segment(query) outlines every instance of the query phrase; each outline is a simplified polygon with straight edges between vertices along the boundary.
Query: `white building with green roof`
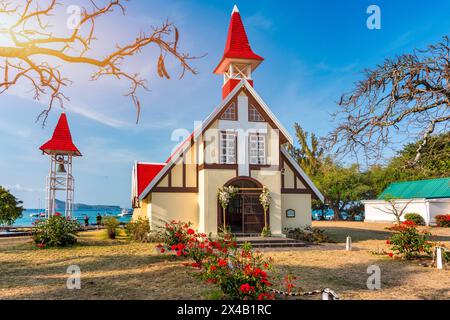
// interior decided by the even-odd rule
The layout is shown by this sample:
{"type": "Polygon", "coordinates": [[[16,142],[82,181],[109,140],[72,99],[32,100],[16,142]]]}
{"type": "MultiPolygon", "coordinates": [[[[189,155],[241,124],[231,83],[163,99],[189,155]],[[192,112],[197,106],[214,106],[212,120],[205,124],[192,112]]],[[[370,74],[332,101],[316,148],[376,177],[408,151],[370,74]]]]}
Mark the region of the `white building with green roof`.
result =
{"type": "Polygon", "coordinates": [[[395,217],[392,213],[394,204],[399,212],[401,209],[404,213],[401,220],[403,220],[406,213],[415,213],[421,215],[424,219],[427,225],[431,225],[435,224],[435,218],[437,215],[450,214],[450,177],[444,178],[393,183],[384,190],[376,200],[367,200],[363,201],[365,208],[365,221],[380,222],[391,222],[395,221],[395,217]],[[388,199],[392,200],[390,202],[386,201],[388,199]]]}

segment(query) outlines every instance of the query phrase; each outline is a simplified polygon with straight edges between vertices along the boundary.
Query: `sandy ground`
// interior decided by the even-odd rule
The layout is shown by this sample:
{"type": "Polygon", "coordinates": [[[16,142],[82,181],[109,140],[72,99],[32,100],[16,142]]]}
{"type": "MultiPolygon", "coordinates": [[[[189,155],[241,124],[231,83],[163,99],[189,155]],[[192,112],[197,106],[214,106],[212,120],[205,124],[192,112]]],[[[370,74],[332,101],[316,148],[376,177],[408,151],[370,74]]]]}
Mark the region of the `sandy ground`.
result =
{"type": "MultiPolygon", "coordinates": [[[[134,243],[121,239],[113,241],[104,239],[102,232],[89,232],[81,235],[79,245],[71,248],[43,250],[36,249],[32,246],[30,238],[0,239],[0,299],[203,299],[210,296],[215,287],[203,283],[197,278],[194,270],[183,266],[183,261],[171,256],[157,254],[153,244],[134,243]],[[78,265],[82,271],[81,290],[67,290],[66,283],[68,278],[67,269],[71,265],[78,265]]],[[[277,249],[265,250],[264,253],[274,258],[275,269],[272,273],[276,287],[282,289],[280,283],[283,275],[290,273],[297,277],[297,286],[303,290],[313,290],[329,287],[336,291],[344,299],[450,299],[450,266],[445,271],[419,265],[420,261],[405,261],[372,254],[371,250],[388,249],[385,241],[389,234],[385,229],[386,225],[375,223],[345,222],[315,222],[314,226],[324,229],[338,243],[315,245],[304,248],[284,250],[277,249]],[[368,276],[367,268],[372,265],[380,266],[381,274],[381,290],[369,290],[366,284],[368,276]],[[349,252],[344,250],[344,242],[347,235],[352,237],[354,250],[349,252]]],[[[446,243],[450,248],[450,229],[432,228],[431,232],[436,236],[436,240],[446,243]]]]}

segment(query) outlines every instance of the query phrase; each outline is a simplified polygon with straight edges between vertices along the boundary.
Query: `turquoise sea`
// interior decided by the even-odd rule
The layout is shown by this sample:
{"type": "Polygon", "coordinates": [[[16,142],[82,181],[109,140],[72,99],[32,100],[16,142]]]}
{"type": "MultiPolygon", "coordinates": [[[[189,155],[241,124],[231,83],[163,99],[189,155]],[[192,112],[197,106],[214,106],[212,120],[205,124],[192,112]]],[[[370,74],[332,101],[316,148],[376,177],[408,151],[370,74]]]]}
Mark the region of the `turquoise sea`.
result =
{"type": "MultiPolygon", "coordinates": [[[[92,225],[96,224],[96,216],[100,213],[104,217],[114,216],[120,221],[126,223],[131,220],[131,216],[123,217],[117,217],[121,213],[121,209],[112,209],[114,210],[108,209],[110,210],[75,210],[72,217],[84,225],[84,217],[87,216],[89,217],[89,224],[92,225]]],[[[29,215],[38,214],[45,211],[45,209],[28,209],[23,212],[22,218],[17,219],[13,225],[17,227],[19,226],[26,227],[32,226],[33,222],[39,219],[39,217],[33,217],[29,215]]]]}
{"type": "MultiPolygon", "coordinates": [[[[334,212],[330,209],[326,211],[325,210],[324,219],[325,220],[333,220],[334,218],[334,212]]],[[[319,220],[319,216],[320,218],[322,214],[322,212],[318,210],[313,210],[312,213],[312,219],[315,220],[319,220]]],[[[363,217],[359,216],[355,216],[355,221],[363,221],[363,217]]],[[[347,219],[347,215],[344,211],[344,213],[342,213],[342,217],[345,221],[347,219]]]]}

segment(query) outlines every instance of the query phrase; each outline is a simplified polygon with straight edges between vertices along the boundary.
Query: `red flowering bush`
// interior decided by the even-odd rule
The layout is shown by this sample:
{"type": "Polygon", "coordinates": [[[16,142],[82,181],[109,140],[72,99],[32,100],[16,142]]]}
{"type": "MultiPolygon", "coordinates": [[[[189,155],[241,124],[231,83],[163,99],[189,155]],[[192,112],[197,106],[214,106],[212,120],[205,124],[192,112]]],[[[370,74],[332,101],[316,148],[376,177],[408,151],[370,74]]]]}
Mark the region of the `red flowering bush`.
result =
{"type": "Polygon", "coordinates": [[[232,299],[258,299],[262,300],[273,299],[274,295],[269,293],[271,284],[268,279],[267,270],[271,268],[271,264],[269,259],[264,259],[262,255],[258,252],[252,252],[251,246],[246,245],[243,249],[239,249],[233,236],[229,233],[220,233],[217,239],[208,238],[205,234],[196,232],[191,228],[191,224],[175,221],[166,224],[161,234],[164,244],[157,245],[161,253],[167,250],[176,252],[177,256],[183,256],[191,258],[194,262],[185,264],[192,267],[200,269],[199,277],[209,283],[218,285],[225,296],[232,299]]]}
{"type": "Polygon", "coordinates": [[[447,215],[438,215],[435,217],[436,221],[438,227],[450,227],[450,214],[445,214],[447,215]]]}
{"type": "MultiPolygon", "coordinates": [[[[174,220],[169,223],[166,223],[164,227],[159,233],[160,238],[166,247],[168,249],[179,252],[178,256],[179,255],[184,255],[183,253],[184,249],[188,243],[189,239],[195,231],[191,229],[191,223],[186,223],[174,220]]],[[[162,248],[162,244],[158,247],[162,248]]]]}
{"type": "Polygon", "coordinates": [[[432,244],[428,240],[430,233],[426,231],[421,231],[417,230],[416,224],[412,221],[407,221],[395,226],[388,229],[395,231],[395,232],[386,243],[390,245],[392,252],[388,254],[390,257],[394,257],[394,253],[403,256],[407,259],[412,259],[424,253],[431,254],[431,250],[432,244]]]}
{"type": "Polygon", "coordinates": [[[227,246],[228,250],[218,247],[214,248],[212,253],[205,262],[201,277],[208,282],[218,285],[225,296],[231,299],[257,299],[261,300],[274,299],[274,295],[269,293],[271,284],[268,278],[267,272],[271,267],[271,260],[263,257],[261,253],[252,251],[250,246],[240,249],[232,245],[233,241],[227,241],[232,244],[227,246]]]}

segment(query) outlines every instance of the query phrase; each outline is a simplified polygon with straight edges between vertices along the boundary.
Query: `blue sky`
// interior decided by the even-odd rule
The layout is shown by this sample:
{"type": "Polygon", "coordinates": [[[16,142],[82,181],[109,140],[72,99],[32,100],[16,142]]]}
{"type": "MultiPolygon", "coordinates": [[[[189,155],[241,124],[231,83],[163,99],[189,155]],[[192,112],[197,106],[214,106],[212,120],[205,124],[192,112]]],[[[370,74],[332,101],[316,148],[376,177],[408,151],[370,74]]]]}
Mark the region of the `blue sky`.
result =
{"type": "MultiPolygon", "coordinates": [[[[183,80],[177,80],[178,67],[172,63],[167,64],[174,80],[161,80],[155,73],[155,50],[149,49],[130,61],[129,69],[139,71],[148,78],[151,91],[141,92],[142,112],[140,123],[135,125],[135,112],[128,98],[121,96],[127,89],[127,84],[108,79],[92,82],[88,81],[91,68],[82,66],[68,67],[68,71],[73,72],[74,84],[65,91],[72,98],[66,109],[74,140],[84,156],[74,161],[74,173],[76,181],[75,201],[94,204],[113,204],[129,207],[131,171],[134,160],[157,162],[165,160],[178,141],[172,141],[172,132],[177,129],[193,130],[194,122],[202,120],[220,103],[222,78],[212,73],[223,52],[231,10],[236,1],[144,1],[134,0],[129,3],[126,17],[116,14],[98,23],[99,48],[106,50],[117,42],[132,38],[139,32],[168,18],[179,27],[181,34],[180,47],[193,55],[208,54],[192,64],[200,71],[197,76],[187,75],[183,80]]],[[[307,130],[324,136],[333,126],[330,115],[337,108],[336,103],[342,93],[351,89],[354,81],[360,78],[363,69],[383,62],[385,57],[401,54],[437,41],[444,35],[450,34],[450,1],[380,1],[349,0],[341,1],[237,1],[253,50],[266,59],[253,76],[256,89],[284,125],[292,132],[293,123],[298,122],[307,130]],[[366,9],[371,3],[381,7],[381,30],[369,30],[366,26],[366,9]]],[[[32,100],[27,87],[21,87],[0,97],[0,185],[6,186],[30,208],[37,207],[39,200],[43,203],[45,180],[48,168],[48,159],[39,153],[38,147],[50,137],[61,110],[55,108],[50,115],[46,127],[42,128],[35,120],[43,105],[32,100]]]]}

